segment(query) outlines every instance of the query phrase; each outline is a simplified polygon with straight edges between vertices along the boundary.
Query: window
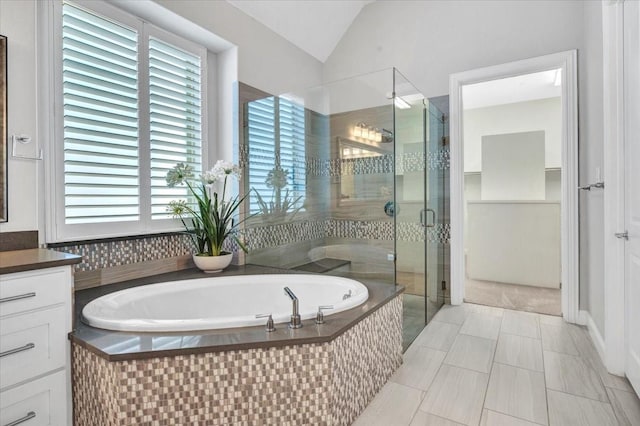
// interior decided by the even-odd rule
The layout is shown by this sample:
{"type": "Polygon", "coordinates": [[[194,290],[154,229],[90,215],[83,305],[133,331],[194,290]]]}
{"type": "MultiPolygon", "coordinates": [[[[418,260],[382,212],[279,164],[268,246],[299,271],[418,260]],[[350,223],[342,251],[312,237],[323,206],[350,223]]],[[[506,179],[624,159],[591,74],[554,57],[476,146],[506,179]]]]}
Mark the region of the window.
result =
{"type": "Polygon", "coordinates": [[[304,202],[306,182],[305,155],[305,114],[304,107],[290,100],[276,97],[270,97],[248,103],[247,112],[247,126],[249,187],[253,188],[249,197],[251,213],[260,212],[259,199],[277,204],[284,198],[288,189],[290,200],[298,200],[292,208],[300,208],[304,202]],[[280,189],[269,180],[269,175],[275,170],[286,170],[286,184],[280,189]]]}
{"type": "Polygon", "coordinates": [[[57,164],[60,169],[56,190],[62,192],[54,200],[64,200],[63,205],[56,205],[57,240],[147,233],[179,228],[165,210],[170,200],[187,198],[186,187],[168,188],[165,182],[166,172],[180,161],[193,167],[196,175],[201,173],[203,160],[202,136],[205,129],[205,101],[206,49],[163,31],[107,5],[99,3],[96,12],[66,2],[62,4],[61,83],[59,92],[63,108],[61,143],[56,145],[63,153],[57,164]]]}

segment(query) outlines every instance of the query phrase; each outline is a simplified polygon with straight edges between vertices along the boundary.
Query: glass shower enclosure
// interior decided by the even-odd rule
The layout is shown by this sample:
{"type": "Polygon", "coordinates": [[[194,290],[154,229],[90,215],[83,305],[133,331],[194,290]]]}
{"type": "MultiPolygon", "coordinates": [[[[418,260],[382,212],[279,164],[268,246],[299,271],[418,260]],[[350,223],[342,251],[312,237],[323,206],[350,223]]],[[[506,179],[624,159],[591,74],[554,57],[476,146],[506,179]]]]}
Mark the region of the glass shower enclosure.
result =
{"type": "Polygon", "coordinates": [[[430,153],[443,137],[444,126],[438,119],[441,113],[405,78],[395,68],[343,80],[288,94],[275,95],[241,84],[239,93],[242,114],[239,159],[244,174],[243,189],[248,195],[245,214],[248,218],[243,234],[250,249],[244,263],[315,273],[343,276],[362,281],[404,286],[404,334],[405,348],[413,340],[444,301],[442,281],[444,270],[434,238],[441,220],[437,179],[429,165],[430,153]]]}

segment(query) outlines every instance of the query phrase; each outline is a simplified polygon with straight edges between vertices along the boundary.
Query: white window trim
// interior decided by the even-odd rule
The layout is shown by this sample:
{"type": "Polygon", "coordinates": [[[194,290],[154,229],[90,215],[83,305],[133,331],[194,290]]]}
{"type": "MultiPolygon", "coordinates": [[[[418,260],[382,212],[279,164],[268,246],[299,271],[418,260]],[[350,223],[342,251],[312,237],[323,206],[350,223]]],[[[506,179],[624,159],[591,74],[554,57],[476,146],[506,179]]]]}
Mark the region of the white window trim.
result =
{"type": "MultiPolygon", "coordinates": [[[[65,224],[63,151],[64,133],[62,116],[63,106],[62,83],[62,1],[38,2],[38,50],[40,95],[39,110],[39,134],[49,142],[45,144],[44,183],[46,243],[61,242],[183,231],[183,227],[177,219],[152,219],[150,204],[150,183],[148,166],[140,167],[140,220],[99,224],[83,224],[69,225],[65,224]]],[[[208,107],[208,53],[206,48],[170,33],[103,1],[75,0],[73,4],[138,30],[140,47],[139,52],[147,52],[149,36],[154,36],[201,57],[201,115],[202,119],[201,128],[202,170],[208,169],[209,148],[208,107]]],[[[140,135],[139,155],[141,165],[149,164],[149,110],[143,106],[140,110],[140,135]]],[[[148,72],[141,72],[138,79],[140,99],[148,100],[148,72]]],[[[147,69],[147,55],[139,55],[139,69],[147,69]]]]}

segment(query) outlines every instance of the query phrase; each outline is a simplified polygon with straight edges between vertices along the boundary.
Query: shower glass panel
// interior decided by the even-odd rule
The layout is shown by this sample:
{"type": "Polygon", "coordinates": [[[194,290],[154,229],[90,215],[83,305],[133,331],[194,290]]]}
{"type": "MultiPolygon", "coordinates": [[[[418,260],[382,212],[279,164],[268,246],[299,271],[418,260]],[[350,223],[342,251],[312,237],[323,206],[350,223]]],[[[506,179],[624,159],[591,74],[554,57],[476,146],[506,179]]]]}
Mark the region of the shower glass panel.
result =
{"type": "Polygon", "coordinates": [[[429,100],[425,114],[427,127],[426,138],[427,155],[426,160],[427,191],[426,198],[427,212],[431,215],[426,227],[427,267],[427,297],[426,301],[427,313],[427,322],[431,319],[440,307],[444,304],[446,288],[449,281],[448,268],[450,254],[449,249],[449,206],[448,202],[449,190],[449,153],[447,116],[433,102],[429,100]]]}
{"type": "Polygon", "coordinates": [[[396,151],[395,171],[396,259],[396,282],[405,287],[403,341],[406,346],[417,337],[427,321],[427,258],[426,241],[427,227],[434,218],[427,209],[426,198],[427,194],[426,151],[427,123],[426,119],[427,109],[424,98],[416,88],[400,73],[396,70],[394,74],[394,131],[396,151]]]}
{"type": "Polygon", "coordinates": [[[392,95],[393,89],[393,70],[385,70],[283,95],[275,96],[240,84],[243,119],[240,159],[244,173],[244,191],[249,194],[246,215],[250,215],[245,231],[245,238],[250,250],[246,257],[246,263],[309,272],[349,277],[363,281],[373,281],[395,285],[393,216],[385,215],[385,205],[393,202],[394,192],[393,160],[394,156],[392,95]]]}
{"type": "Polygon", "coordinates": [[[242,116],[239,156],[243,172],[242,189],[248,198],[243,216],[248,218],[243,233],[249,250],[244,263],[299,271],[349,277],[362,281],[405,286],[405,347],[416,337],[442,300],[437,272],[429,269],[438,262],[430,260],[427,245],[428,226],[441,218],[440,213],[432,214],[426,198],[430,190],[427,172],[427,142],[437,138],[441,131],[431,117],[430,106],[421,94],[397,70],[389,69],[282,95],[275,95],[241,84],[239,88],[242,116]]]}
{"type": "Polygon", "coordinates": [[[448,279],[445,266],[448,262],[448,206],[446,202],[448,191],[448,152],[445,115],[433,103],[426,99],[397,69],[394,74],[394,96],[395,171],[396,257],[396,282],[405,287],[404,302],[404,342],[405,348],[413,341],[444,303],[446,283],[448,279]]]}

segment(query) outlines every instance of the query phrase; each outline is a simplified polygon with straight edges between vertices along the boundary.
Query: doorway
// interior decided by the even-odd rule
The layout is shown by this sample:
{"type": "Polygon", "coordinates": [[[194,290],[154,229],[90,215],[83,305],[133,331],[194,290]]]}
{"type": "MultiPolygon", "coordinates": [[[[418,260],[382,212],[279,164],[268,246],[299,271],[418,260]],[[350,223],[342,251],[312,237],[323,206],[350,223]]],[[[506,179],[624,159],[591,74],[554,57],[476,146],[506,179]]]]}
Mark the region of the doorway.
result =
{"type": "Polygon", "coordinates": [[[570,322],[576,322],[578,309],[577,252],[577,189],[576,51],[570,51],[451,75],[451,219],[452,227],[451,260],[452,266],[451,295],[452,305],[465,301],[564,316],[570,322]]]}

